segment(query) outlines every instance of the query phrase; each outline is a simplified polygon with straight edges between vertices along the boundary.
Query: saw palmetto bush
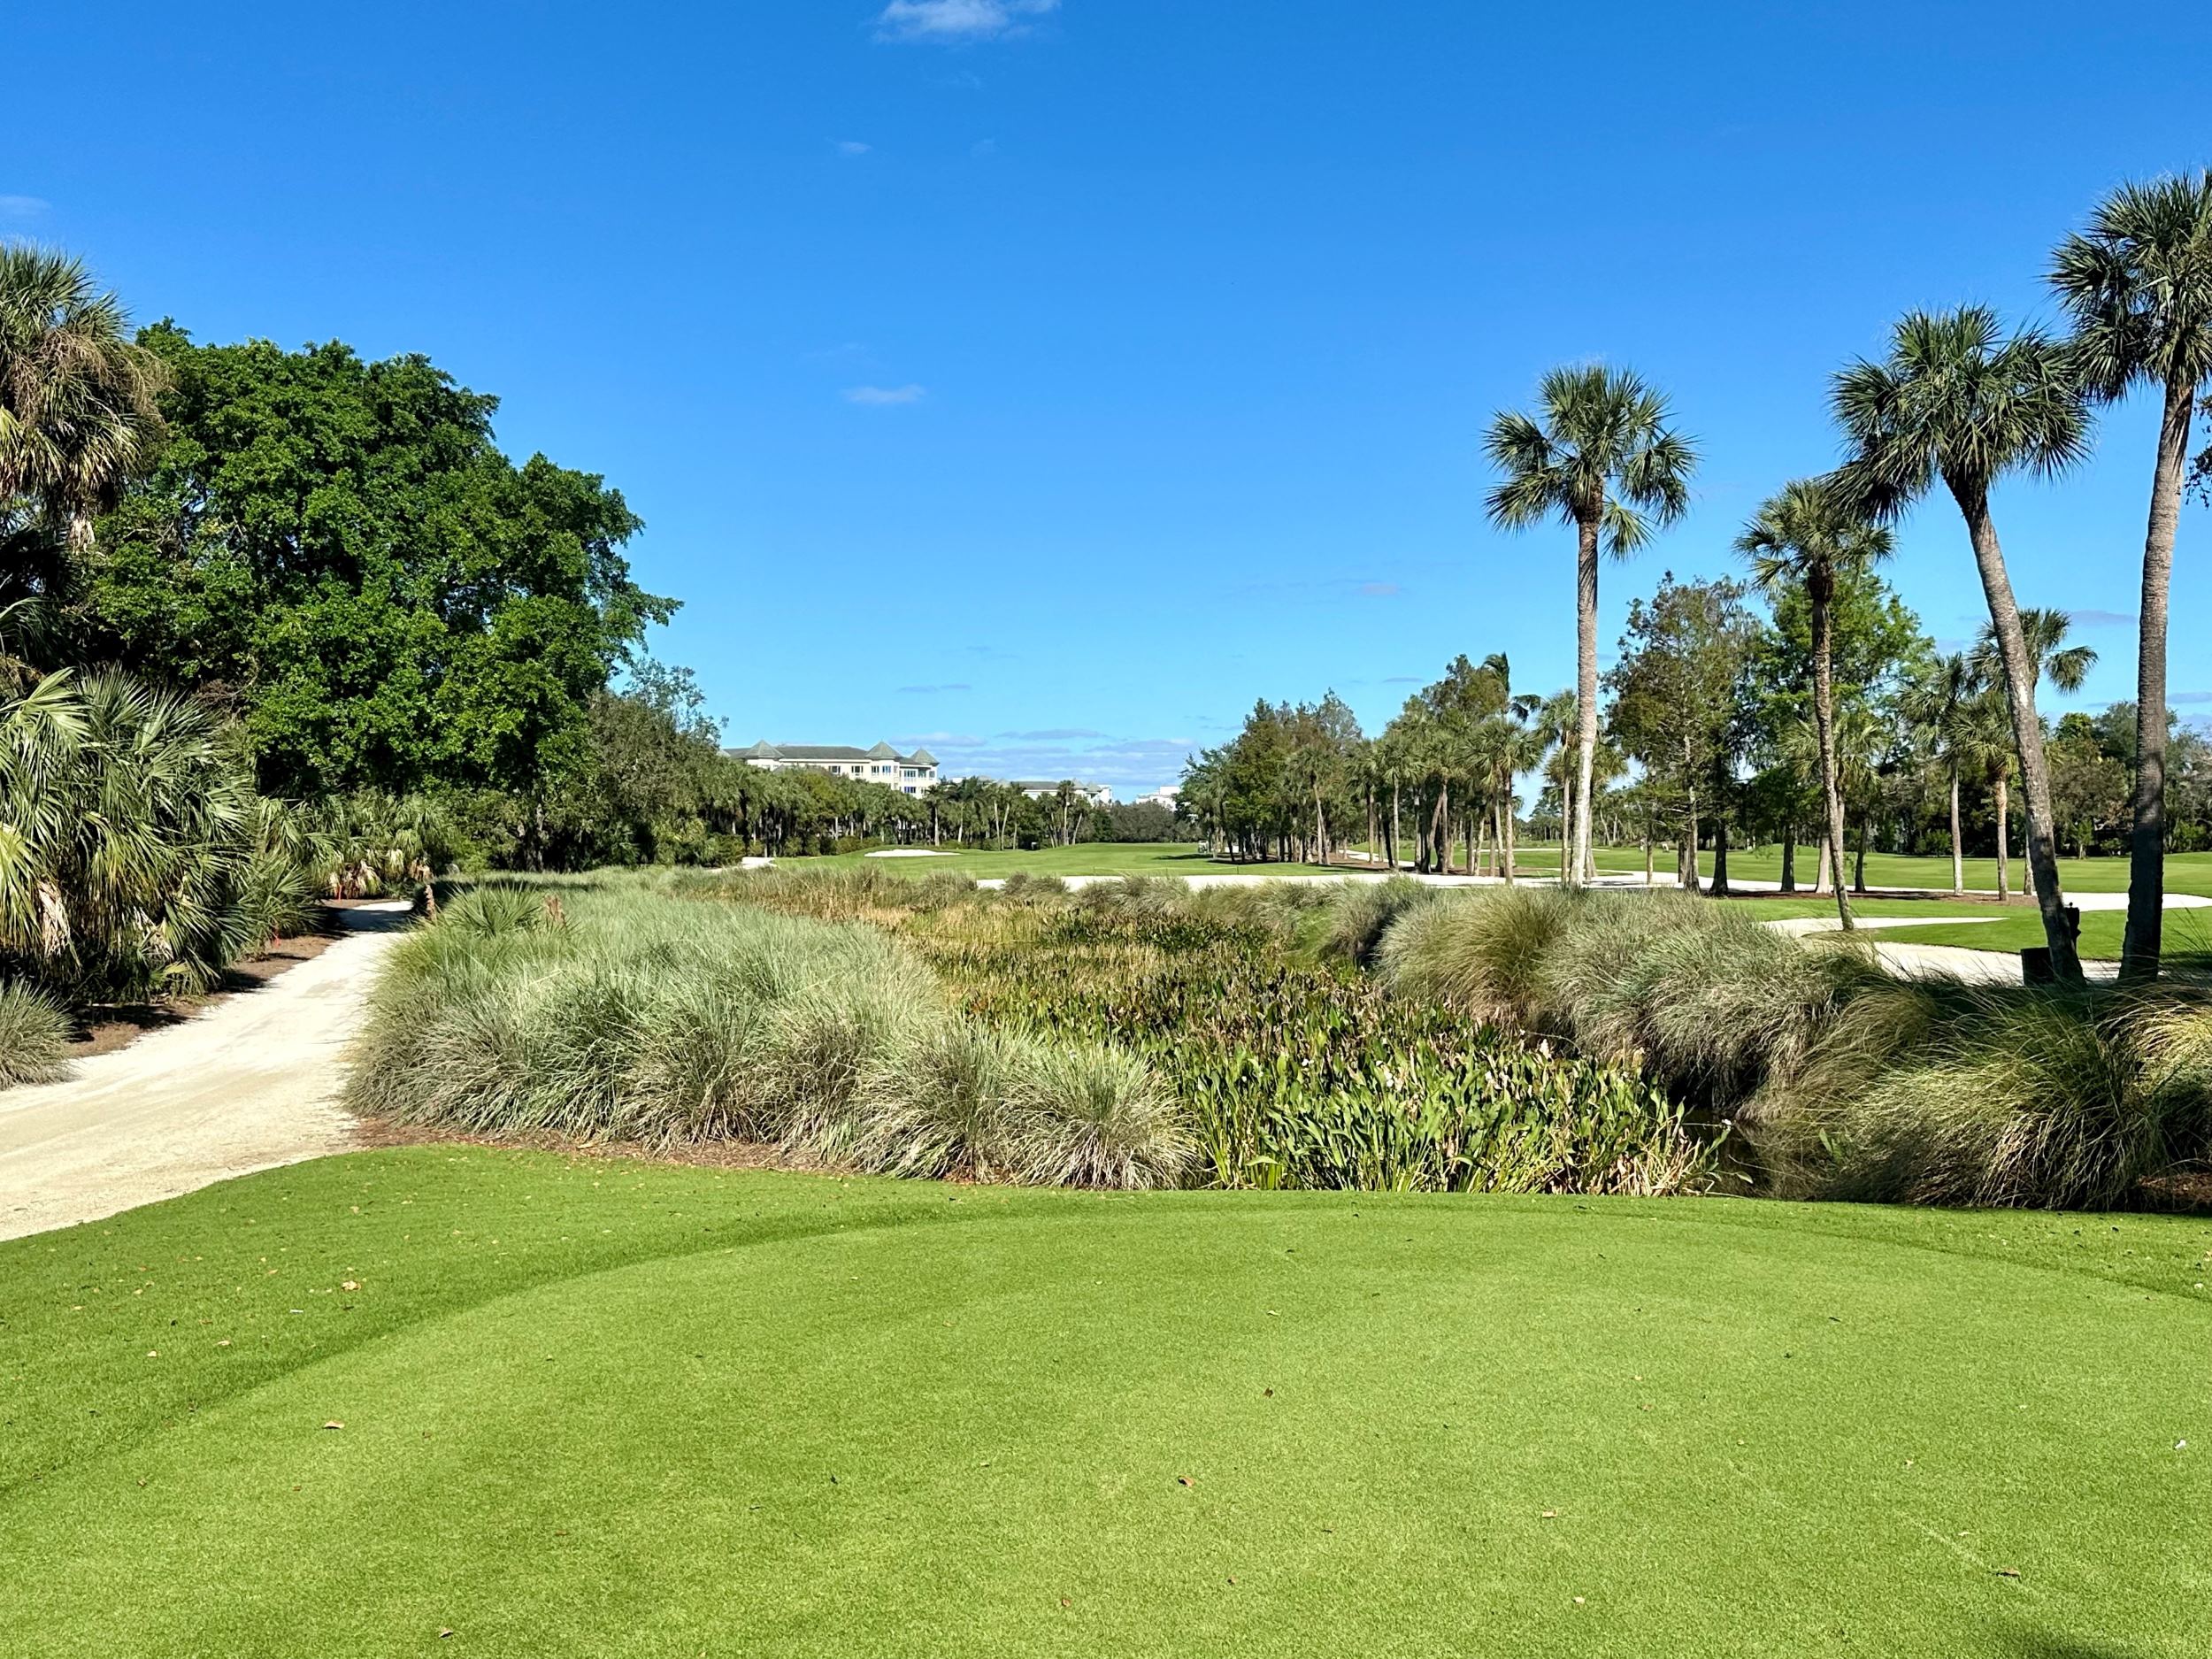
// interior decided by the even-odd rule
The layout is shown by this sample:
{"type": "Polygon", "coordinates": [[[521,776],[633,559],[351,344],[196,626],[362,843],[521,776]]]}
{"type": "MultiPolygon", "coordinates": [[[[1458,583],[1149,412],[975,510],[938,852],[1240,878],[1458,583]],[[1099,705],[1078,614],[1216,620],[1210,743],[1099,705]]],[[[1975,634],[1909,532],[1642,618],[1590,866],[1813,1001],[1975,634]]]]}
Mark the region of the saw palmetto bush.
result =
{"type": "Polygon", "coordinates": [[[111,672],[75,677],[61,672],[0,703],[0,976],[43,987],[73,1002],[207,989],[236,956],[261,942],[264,923],[293,918],[288,900],[269,868],[255,881],[257,808],[247,767],[231,731],[206,705],[111,672]]]}

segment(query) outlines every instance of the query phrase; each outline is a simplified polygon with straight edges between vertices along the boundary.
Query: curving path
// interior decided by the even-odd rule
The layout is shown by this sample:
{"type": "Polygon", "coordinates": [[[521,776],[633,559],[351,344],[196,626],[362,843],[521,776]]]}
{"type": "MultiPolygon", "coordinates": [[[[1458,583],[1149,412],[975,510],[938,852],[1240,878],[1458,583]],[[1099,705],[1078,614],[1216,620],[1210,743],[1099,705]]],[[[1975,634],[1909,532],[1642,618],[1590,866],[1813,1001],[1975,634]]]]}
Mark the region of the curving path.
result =
{"type": "Polygon", "coordinates": [[[403,901],[348,910],[349,936],[257,989],[223,999],[193,1019],[150,1033],[121,1049],[81,1061],[67,1081],[0,1093],[0,1239],[107,1216],[237,1175],[343,1149],[352,1143],[352,1118],[337,1102],[341,1060],[376,965],[407,920],[403,901]]]}

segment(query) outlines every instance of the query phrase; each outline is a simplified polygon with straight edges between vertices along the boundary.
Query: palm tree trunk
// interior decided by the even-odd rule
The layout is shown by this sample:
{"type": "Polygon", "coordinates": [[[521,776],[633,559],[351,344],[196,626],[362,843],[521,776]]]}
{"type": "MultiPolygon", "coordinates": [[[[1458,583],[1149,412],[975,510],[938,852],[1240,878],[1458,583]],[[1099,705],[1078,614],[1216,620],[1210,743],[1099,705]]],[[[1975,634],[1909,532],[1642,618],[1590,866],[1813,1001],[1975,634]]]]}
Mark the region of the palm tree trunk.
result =
{"type": "Polygon", "coordinates": [[[1819,841],[1818,864],[1813,892],[1817,895],[1826,890],[1832,873],[1831,851],[1827,837],[1824,834],[1819,841]]]}
{"type": "Polygon", "coordinates": [[[1391,870],[1394,873],[1398,867],[1398,849],[1402,835],[1401,822],[1401,788],[1398,780],[1393,780],[1391,798],[1392,802],[1389,836],[1389,860],[1391,870]]]}
{"type": "Polygon", "coordinates": [[[2065,914],[2065,902],[2058,872],[2049,777],[2033,695],[2039,669],[2029,653],[2016,601],[1984,494],[1961,496],[2004,672],[2008,704],[2023,776],[2029,873],[2043,922],[2054,976],[2062,983],[2078,983],[2083,977],[2076,943],[2065,914]]]}
{"type": "Polygon", "coordinates": [[[1580,886],[1590,858],[1590,835],[1594,749],[1597,734],[1597,636],[1599,523],[1594,509],[1582,515],[1578,522],[1578,741],[1573,873],[1567,885],[1580,886]]]}
{"type": "Polygon", "coordinates": [[[1715,838],[1716,849],[1715,872],[1710,890],[1716,895],[1727,895],[1730,891],[1727,864],[1729,826],[1725,811],[1717,808],[1715,821],[1715,838]]]}
{"type": "Polygon", "coordinates": [[[2001,901],[2009,898],[2008,842],[2009,801],[2008,777],[2001,771],[1994,784],[1994,806],[1996,833],[1996,868],[1997,895],[2001,901]]]}
{"type": "Polygon", "coordinates": [[[1797,889],[1795,869],[1796,831],[1793,821],[1786,821],[1783,834],[1779,889],[1782,893],[1794,893],[1797,889]]]}
{"type": "Polygon", "coordinates": [[[2129,897],[2119,977],[2127,981],[2154,980],[2158,976],[2162,942],[2162,885],[2165,831],[2164,785],[2167,733],[2167,644],[2169,595],[2173,549],[2195,388],[2174,373],[2168,380],[2147,526],[2139,613],[2136,772],[2133,792],[2129,897]]]}
{"type": "Polygon", "coordinates": [[[1506,885],[1514,885],[1516,878],[1515,866],[1517,824],[1513,801],[1509,786],[1509,791],[1501,806],[1501,814],[1503,856],[1503,879],[1506,885]]]}
{"type": "Polygon", "coordinates": [[[1832,849],[1831,865],[1837,873],[1835,894],[1840,927],[1850,931],[1855,926],[1840,874],[1843,865],[1844,819],[1834,726],[1832,676],[1832,572],[1819,567],[1808,574],[1813,649],[1815,711],[1827,836],[1832,849]]]}
{"type": "Polygon", "coordinates": [[[1701,890],[1698,864],[1698,820],[1696,798],[1694,791],[1690,795],[1684,823],[1678,864],[1678,885],[1686,890],[1694,892],[1701,890]]]}
{"type": "Polygon", "coordinates": [[[1961,781],[1958,769],[1955,763],[1951,770],[1949,794],[1950,833],[1953,871],[1953,894],[1957,895],[1964,893],[1961,816],[1961,781]]]}

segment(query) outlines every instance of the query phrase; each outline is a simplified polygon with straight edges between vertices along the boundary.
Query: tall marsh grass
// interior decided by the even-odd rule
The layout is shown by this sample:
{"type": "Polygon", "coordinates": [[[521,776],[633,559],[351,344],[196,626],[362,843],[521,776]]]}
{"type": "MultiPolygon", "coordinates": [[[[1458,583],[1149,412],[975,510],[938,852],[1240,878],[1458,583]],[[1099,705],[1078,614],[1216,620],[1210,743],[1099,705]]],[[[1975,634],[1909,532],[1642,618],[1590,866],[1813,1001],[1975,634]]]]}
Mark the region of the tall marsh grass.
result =
{"type": "Polygon", "coordinates": [[[73,1032],[73,1021],[58,1000],[29,986],[0,982],[0,1088],[59,1080],[67,1074],[68,1046],[73,1032]]]}
{"type": "Polygon", "coordinates": [[[1624,895],[1518,888],[1462,895],[1409,911],[1389,928],[1376,956],[1395,994],[1561,1041],[1590,1056],[1638,1065],[1678,1100],[1731,1123],[1765,1189],[1787,1195],[1961,1204],[2101,1207],[2126,1203],[2143,1179],[2212,1147],[2212,992],[2174,981],[2146,990],[1976,986],[1893,979],[1861,942],[1839,938],[1790,939],[1732,906],[1683,895],[1624,895]]]}
{"type": "MultiPolygon", "coordinates": [[[[439,921],[399,944],[376,994],[348,1087],[354,1107],[376,1117],[491,1136],[537,1133],[659,1146],[732,1140],[764,1143],[807,1161],[895,1172],[1122,1186],[1171,1184],[1187,1154],[1185,1132],[1126,1057],[1102,1048],[1051,1054],[970,1028],[926,963],[879,929],[748,906],[686,902],[650,879],[482,885],[454,898],[439,921]]],[[[867,896],[856,882],[826,897],[826,906],[867,896]]]]}

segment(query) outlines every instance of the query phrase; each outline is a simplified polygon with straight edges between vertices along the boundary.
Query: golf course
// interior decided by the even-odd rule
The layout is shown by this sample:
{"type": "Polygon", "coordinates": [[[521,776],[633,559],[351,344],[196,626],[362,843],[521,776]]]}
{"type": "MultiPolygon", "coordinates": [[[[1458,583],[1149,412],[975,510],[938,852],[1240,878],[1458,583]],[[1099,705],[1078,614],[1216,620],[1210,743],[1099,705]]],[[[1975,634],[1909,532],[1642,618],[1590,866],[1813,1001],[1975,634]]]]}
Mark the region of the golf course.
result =
{"type": "Polygon", "coordinates": [[[83,1227],[0,1244],[6,1354],[0,1564],[43,1655],[506,1654],[2000,1654],[2104,1659],[2200,1654],[2212,1446],[2212,1222],[2158,1217],[1948,1212],[1734,1201],[1027,1192],[436,1146],[351,1155],[255,1176],[83,1227]]]}

